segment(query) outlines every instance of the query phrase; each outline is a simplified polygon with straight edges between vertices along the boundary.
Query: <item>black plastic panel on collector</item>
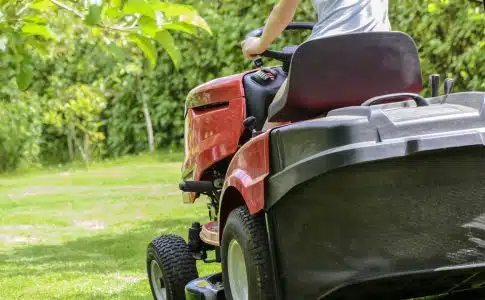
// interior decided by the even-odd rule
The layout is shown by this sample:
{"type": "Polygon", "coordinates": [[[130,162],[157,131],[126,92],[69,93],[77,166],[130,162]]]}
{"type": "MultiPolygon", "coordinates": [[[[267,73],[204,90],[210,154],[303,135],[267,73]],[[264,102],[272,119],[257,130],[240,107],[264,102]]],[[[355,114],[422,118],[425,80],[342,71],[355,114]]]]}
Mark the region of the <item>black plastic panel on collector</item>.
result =
{"type": "MultiPolygon", "coordinates": [[[[273,223],[274,244],[284,299],[316,299],[323,295],[327,295],[324,299],[408,299],[443,293],[461,282],[446,282],[438,271],[454,266],[464,266],[478,263],[485,264],[485,230],[485,147],[475,147],[447,150],[359,164],[325,173],[294,188],[269,210],[273,223]],[[365,289],[366,286],[335,289],[341,286],[386,276],[390,285],[393,280],[393,289],[365,289]],[[389,280],[405,273],[414,273],[414,279],[389,280]],[[426,278],[419,278],[419,273],[428,273],[426,278]]],[[[484,275],[475,284],[485,284],[484,275]]]]}
{"type": "MultiPolygon", "coordinates": [[[[439,275],[439,271],[452,267],[478,263],[485,264],[485,93],[459,93],[430,99],[430,106],[416,107],[412,101],[365,107],[349,107],[330,111],[326,117],[275,129],[271,134],[271,174],[267,183],[266,210],[271,221],[282,289],[286,299],[316,299],[324,294],[330,299],[397,299],[401,296],[412,297],[425,296],[427,292],[445,292],[454,285],[439,275]],[[365,280],[410,274],[410,278],[424,273],[419,285],[394,282],[396,289],[387,290],[387,297],[379,298],[385,289],[367,290],[370,294],[365,298],[363,290],[354,285],[355,296],[332,298],[332,291],[342,296],[346,290],[337,288],[365,280]]],[[[450,276],[462,276],[453,272],[450,276]]]]}
{"type": "Polygon", "coordinates": [[[484,144],[485,136],[485,93],[460,93],[429,99],[430,106],[416,107],[413,101],[401,102],[379,105],[350,107],[333,110],[324,117],[279,128],[272,131],[270,140],[271,170],[266,201],[267,208],[271,207],[293,187],[323,173],[339,168],[354,164],[383,159],[404,156],[419,152],[445,148],[484,144]]]}

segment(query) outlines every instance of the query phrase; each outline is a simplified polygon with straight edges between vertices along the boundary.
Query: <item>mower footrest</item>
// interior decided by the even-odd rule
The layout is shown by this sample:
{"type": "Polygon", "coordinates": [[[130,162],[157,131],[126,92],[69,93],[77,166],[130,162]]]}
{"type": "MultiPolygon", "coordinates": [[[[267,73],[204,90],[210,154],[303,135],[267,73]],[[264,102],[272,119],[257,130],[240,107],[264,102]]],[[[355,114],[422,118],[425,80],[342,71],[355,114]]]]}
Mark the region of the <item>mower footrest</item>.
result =
{"type": "Polygon", "coordinates": [[[208,223],[203,225],[200,233],[200,237],[203,242],[210,245],[214,246],[219,247],[219,223],[216,221],[212,221],[208,223]]]}
{"type": "Polygon", "coordinates": [[[225,300],[224,292],[222,282],[222,273],[211,275],[203,278],[199,278],[192,281],[187,284],[185,288],[185,292],[186,300],[197,300],[201,299],[208,300],[225,300]]]}

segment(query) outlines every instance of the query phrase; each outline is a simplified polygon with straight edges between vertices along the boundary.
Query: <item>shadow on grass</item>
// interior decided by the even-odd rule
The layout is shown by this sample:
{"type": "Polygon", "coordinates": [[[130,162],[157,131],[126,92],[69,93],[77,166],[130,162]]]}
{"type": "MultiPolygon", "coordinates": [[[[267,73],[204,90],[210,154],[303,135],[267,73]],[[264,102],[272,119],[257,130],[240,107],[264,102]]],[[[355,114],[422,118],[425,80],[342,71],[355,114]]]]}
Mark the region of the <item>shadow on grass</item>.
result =
{"type": "Polygon", "coordinates": [[[139,224],[131,230],[120,234],[100,234],[85,238],[80,238],[61,245],[36,245],[15,249],[8,254],[0,255],[0,269],[4,270],[1,276],[41,276],[49,274],[66,272],[73,273],[77,272],[87,274],[91,273],[97,275],[119,273],[136,273],[145,272],[145,261],[146,247],[151,240],[161,233],[172,233],[179,234],[186,238],[187,230],[193,220],[188,218],[177,218],[173,219],[161,220],[139,224]]]}

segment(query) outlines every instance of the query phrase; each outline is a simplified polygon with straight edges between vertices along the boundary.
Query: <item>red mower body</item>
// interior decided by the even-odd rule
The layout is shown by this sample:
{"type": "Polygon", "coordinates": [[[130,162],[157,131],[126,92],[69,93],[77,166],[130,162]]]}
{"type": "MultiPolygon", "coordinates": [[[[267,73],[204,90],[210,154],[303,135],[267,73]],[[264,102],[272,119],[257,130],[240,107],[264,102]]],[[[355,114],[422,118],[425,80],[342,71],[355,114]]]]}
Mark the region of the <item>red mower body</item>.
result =
{"type": "MultiPolygon", "coordinates": [[[[242,123],[245,117],[244,92],[242,81],[243,73],[214,80],[194,88],[187,96],[185,116],[185,160],[182,169],[182,176],[184,180],[192,180],[197,181],[211,176],[206,171],[217,162],[227,159],[237,151],[239,140],[243,131],[242,123]]],[[[197,195],[191,192],[188,198],[192,202],[196,199],[197,195]]]]}
{"type": "MultiPolygon", "coordinates": [[[[244,129],[242,124],[246,116],[246,102],[242,80],[245,74],[239,74],[213,80],[195,88],[189,93],[186,103],[185,120],[185,158],[182,169],[183,180],[212,180],[212,174],[208,171],[217,164],[225,161],[228,166],[224,191],[232,186],[248,199],[250,211],[254,213],[262,208],[264,196],[264,178],[269,172],[268,143],[268,135],[265,134],[250,142],[238,152],[237,157],[233,158],[239,148],[244,129]]],[[[185,202],[194,202],[198,195],[194,193],[184,193],[185,202]]]]}

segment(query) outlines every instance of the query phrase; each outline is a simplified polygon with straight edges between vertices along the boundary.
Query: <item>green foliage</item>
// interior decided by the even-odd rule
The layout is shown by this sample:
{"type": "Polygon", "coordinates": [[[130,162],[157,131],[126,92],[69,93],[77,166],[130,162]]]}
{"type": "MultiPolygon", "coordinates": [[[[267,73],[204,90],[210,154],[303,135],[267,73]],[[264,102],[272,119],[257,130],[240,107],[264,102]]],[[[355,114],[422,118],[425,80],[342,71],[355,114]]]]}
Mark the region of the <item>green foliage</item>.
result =
{"type": "Polygon", "coordinates": [[[94,157],[100,157],[103,150],[104,133],[100,130],[103,124],[101,114],[106,106],[106,100],[100,92],[89,86],[81,84],[76,84],[61,92],[59,96],[48,101],[47,104],[50,108],[45,110],[44,117],[44,124],[51,125],[58,135],[66,136],[70,160],[73,160],[76,154],[79,153],[84,161],[88,162],[94,157]]]}
{"type": "Polygon", "coordinates": [[[479,2],[451,0],[403,0],[401,1],[391,1],[391,15],[393,30],[407,32],[415,39],[419,48],[422,65],[423,74],[427,76],[432,73],[436,73],[456,79],[456,91],[477,90],[485,90],[485,13],[483,9],[483,5],[479,2]]]}
{"type": "Polygon", "coordinates": [[[39,144],[41,137],[41,121],[38,115],[40,111],[39,103],[34,94],[26,93],[21,93],[15,96],[15,100],[7,102],[0,102],[0,118],[1,122],[0,131],[0,171],[11,171],[23,164],[29,165],[37,163],[37,159],[40,151],[39,144]]]}
{"type": "MultiPolygon", "coordinates": [[[[155,67],[159,53],[158,46],[166,49],[176,66],[181,59],[181,55],[172,36],[173,31],[182,31],[197,34],[199,28],[211,34],[207,24],[191,6],[167,3],[157,0],[101,1],[27,0],[23,1],[0,1],[0,79],[11,84],[0,87],[0,104],[5,105],[5,111],[18,113],[14,109],[24,95],[20,91],[27,90],[38,101],[35,105],[38,118],[35,124],[41,125],[32,129],[32,135],[38,137],[37,150],[25,155],[12,156],[12,149],[29,148],[30,142],[21,135],[14,137],[2,136],[2,148],[0,152],[5,168],[13,168],[23,161],[34,160],[40,157],[45,162],[67,162],[81,157],[86,162],[105,155],[105,133],[108,129],[105,118],[110,113],[105,109],[109,101],[124,97],[118,93],[125,91],[109,85],[109,78],[132,65],[140,65],[135,75],[140,77],[140,73],[150,71],[143,68],[143,58],[131,44],[137,45],[148,60],[151,69],[155,67]]],[[[0,126],[4,134],[11,129],[11,125],[25,117],[20,113],[9,118],[0,119],[0,126]]],[[[145,150],[145,145],[136,149],[145,150]]],[[[137,101],[136,108],[141,106],[137,101]]]]}
{"type": "MultiPolygon", "coordinates": [[[[107,40],[116,41],[120,44],[126,44],[127,39],[139,46],[148,59],[152,67],[156,65],[157,55],[155,48],[156,42],[160,42],[170,53],[171,57],[180,58],[178,50],[171,41],[171,34],[164,25],[176,25],[170,30],[180,30],[176,27],[188,27],[201,28],[211,34],[211,32],[207,24],[197,13],[194,9],[188,6],[169,3],[164,3],[159,0],[134,0],[122,1],[118,0],[106,1],[85,1],[84,5],[76,1],[63,2],[65,0],[29,0],[25,1],[0,1],[0,39],[1,43],[0,52],[10,52],[15,58],[17,73],[17,82],[20,89],[26,89],[32,79],[31,54],[30,48],[43,51],[49,40],[59,38],[51,29],[50,20],[62,14],[68,14],[73,18],[81,20],[87,25],[100,30],[107,40]]],[[[118,51],[113,46],[107,49],[118,51]]],[[[178,63],[178,59],[173,62],[178,63]]]]}

